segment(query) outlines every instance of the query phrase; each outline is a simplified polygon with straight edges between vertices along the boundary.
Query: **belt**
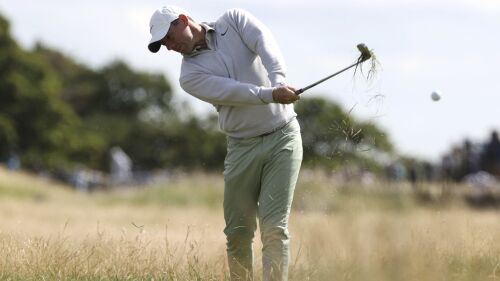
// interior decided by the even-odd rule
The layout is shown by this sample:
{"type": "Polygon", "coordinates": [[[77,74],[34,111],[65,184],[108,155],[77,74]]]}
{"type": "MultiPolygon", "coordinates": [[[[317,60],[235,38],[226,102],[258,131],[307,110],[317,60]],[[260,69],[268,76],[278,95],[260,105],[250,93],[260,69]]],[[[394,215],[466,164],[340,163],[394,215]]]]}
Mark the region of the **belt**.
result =
{"type": "Polygon", "coordinates": [[[277,127],[270,131],[263,134],[256,136],[258,137],[262,137],[267,136],[274,133],[279,130],[285,127],[286,126],[296,118],[292,118],[291,120],[282,125],[277,127]]]}

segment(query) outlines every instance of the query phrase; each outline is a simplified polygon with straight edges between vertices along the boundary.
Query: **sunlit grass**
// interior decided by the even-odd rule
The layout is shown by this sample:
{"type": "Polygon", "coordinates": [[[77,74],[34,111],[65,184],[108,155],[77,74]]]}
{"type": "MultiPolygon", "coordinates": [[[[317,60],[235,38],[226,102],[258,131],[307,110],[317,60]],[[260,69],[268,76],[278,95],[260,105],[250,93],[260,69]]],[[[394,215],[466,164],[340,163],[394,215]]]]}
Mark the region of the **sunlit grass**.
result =
{"type": "MultiPolygon", "coordinates": [[[[8,172],[0,168],[0,280],[227,280],[222,209],[222,176],[198,174],[174,178],[164,184],[145,188],[89,194],[74,192],[69,187],[23,174],[8,172]]],[[[425,186],[430,190],[424,200],[415,196],[411,186],[405,184],[391,185],[380,183],[369,185],[340,180],[322,173],[304,171],[298,184],[290,225],[292,237],[292,253],[289,280],[500,280],[500,244],[496,242],[500,236],[500,213],[496,210],[475,211],[465,206],[456,186],[425,186]],[[442,192],[448,188],[453,188],[453,192],[442,192]]],[[[260,272],[260,241],[256,237],[256,277],[260,272]]]]}
{"type": "Polygon", "coordinates": [[[146,187],[138,188],[114,189],[109,193],[97,195],[98,201],[103,204],[129,204],[141,206],[151,204],[165,206],[203,206],[213,208],[218,208],[222,206],[223,190],[223,185],[221,175],[211,175],[198,172],[188,174],[183,173],[174,175],[167,182],[154,184],[146,187]]]}

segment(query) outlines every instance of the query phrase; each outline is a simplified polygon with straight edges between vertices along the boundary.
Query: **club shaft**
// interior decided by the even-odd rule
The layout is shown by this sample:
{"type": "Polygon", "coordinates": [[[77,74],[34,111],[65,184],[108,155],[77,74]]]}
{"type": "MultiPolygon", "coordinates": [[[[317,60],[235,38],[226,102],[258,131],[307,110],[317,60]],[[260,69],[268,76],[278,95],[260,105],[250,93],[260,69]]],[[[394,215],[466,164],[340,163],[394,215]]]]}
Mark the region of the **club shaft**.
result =
{"type": "Polygon", "coordinates": [[[322,79],[310,85],[300,89],[295,92],[296,95],[298,95],[311,88],[333,77],[355,66],[363,62],[364,60],[363,61],[359,61],[337,72],[322,79]]]}

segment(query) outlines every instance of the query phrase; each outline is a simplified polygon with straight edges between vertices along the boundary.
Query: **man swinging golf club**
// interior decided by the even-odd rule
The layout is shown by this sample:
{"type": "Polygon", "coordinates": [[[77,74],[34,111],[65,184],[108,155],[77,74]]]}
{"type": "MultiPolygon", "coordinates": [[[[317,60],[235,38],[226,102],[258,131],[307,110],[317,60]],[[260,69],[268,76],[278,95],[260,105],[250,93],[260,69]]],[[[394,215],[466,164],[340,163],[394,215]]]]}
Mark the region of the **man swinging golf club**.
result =
{"type": "Polygon", "coordinates": [[[224,165],[224,215],[226,224],[227,252],[231,280],[253,280],[253,254],[252,245],[258,217],[261,232],[263,269],[263,280],[287,280],[289,256],[289,243],[288,222],[294,191],[302,160],[302,142],[299,127],[293,105],[301,96],[295,94],[295,89],[286,84],[286,72],[284,60],[272,34],[264,24],[247,12],[239,9],[229,10],[213,23],[197,23],[178,7],[168,6],[155,11],[150,20],[151,39],[148,46],[150,51],[156,53],[163,46],[183,55],[179,84],[188,93],[215,106],[218,112],[220,129],[227,135],[227,153],[224,165]]]}

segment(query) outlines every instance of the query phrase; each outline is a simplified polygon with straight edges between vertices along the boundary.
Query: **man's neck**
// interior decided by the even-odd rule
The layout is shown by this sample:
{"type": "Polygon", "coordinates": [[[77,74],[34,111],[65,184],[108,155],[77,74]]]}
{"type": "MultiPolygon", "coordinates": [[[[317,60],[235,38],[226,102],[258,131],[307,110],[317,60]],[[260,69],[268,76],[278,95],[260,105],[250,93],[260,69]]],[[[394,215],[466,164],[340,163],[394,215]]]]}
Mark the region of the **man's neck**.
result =
{"type": "Polygon", "coordinates": [[[194,31],[195,45],[197,49],[205,49],[209,46],[207,46],[206,37],[206,29],[201,25],[198,24],[194,26],[194,31]]]}

